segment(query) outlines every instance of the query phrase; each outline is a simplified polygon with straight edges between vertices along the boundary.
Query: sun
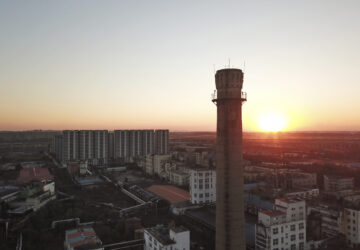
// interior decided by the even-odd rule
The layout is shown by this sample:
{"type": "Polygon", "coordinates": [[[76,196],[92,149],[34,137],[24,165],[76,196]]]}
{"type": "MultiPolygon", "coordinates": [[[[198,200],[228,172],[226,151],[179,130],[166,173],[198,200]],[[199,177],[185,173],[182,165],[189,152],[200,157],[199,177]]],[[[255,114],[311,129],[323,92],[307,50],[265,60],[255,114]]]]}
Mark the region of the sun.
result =
{"type": "Polygon", "coordinates": [[[263,130],[269,132],[278,132],[284,129],[285,128],[287,123],[285,118],[282,115],[274,113],[268,113],[261,116],[259,122],[259,127],[263,130]]]}

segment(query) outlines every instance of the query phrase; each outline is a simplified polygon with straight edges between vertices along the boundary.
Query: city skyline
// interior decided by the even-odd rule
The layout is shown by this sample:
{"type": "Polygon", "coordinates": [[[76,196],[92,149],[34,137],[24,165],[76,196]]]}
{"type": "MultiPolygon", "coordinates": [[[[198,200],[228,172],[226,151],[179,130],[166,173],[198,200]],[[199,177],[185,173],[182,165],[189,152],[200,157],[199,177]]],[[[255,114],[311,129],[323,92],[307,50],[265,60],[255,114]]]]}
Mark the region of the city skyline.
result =
{"type": "Polygon", "coordinates": [[[354,131],[360,129],[360,118],[356,112],[360,107],[357,97],[360,92],[359,76],[356,67],[360,60],[358,49],[360,35],[353,31],[360,29],[360,18],[357,13],[360,5],[357,1],[340,2],[336,1],[307,1],[299,3],[279,1],[269,3],[265,1],[239,3],[231,0],[223,4],[214,2],[177,3],[110,1],[105,4],[94,1],[36,2],[16,1],[3,1],[0,10],[0,28],[4,34],[0,40],[0,130],[126,129],[167,128],[173,131],[216,131],[216,108],[211,102],[215,70],[229,66],[244,69],[244,89],[248,94],[248,102],[244,106],[244,131],[261,131],[260,120],[270,113],[280,114],[287,121],[283,131],[354,131]]]}

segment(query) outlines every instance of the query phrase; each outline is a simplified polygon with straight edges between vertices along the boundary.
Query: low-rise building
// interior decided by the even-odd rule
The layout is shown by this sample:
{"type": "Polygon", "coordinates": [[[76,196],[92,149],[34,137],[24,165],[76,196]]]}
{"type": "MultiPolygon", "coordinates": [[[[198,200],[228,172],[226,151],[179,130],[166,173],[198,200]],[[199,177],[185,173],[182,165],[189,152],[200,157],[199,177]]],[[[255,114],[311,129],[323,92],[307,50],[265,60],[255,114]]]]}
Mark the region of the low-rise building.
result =
{"type": "Polygon", "coordinates": [[[75,229],[67,230],[65,233],[65,237],[64,246],[65,250],[87,249],[88,250],[103,250],[102,243],[98,236],[96,234],[93,228],[89,226],[83,226],[85,227],[80,227],[75,229]]]}
{"type": "Polygon", "coordinates": [[[311,173],[299,172],[295,172],[297,173],[292,173],[290,174],[291,180],[291,186],[292,188],[301,187],[312,188],[317,186],[317,177],[316,173],[311,173]]]}
{"type": "Polygon", "coordinates": [[[285,197],[296,197],[304,199],[312,199],[319,196],[319,189],[317,188],[303,189],[300,188],[292,190],[286,192],[285,195],[285,197]]]}
{"type": "Polygon", "coordinates": [[[169,172],[169,180],[171,184],[174,184],[180,186],[185,186],[189,184],[189,174],[183,172],[179,170],[173,169],[172,168],[169,172]]]}
{"type": "Polygon", "coordinates": [[[216,171],[213,169],[206,169],[198,168],[200,169],[193,170],[191,171],[190,176],[190,186],[189,184],[191,201],[194,204],[196,204],[211,203],[216,201],[216,171]]]}
{"type": "Polygon", "coordinates": [[[319,239],[323,239],[335,237],[339,234],[340,230],[341,220],[341,215],[339,210],[328,206],[329,205],[321,204],[316,204],[314,205],[309,205],[307,208],[307,215],[310,221],[314,222],[317,218],[320,225],[320,228],[318,237],[319,239]]]}
{"type": "Polygon", "coordinates": [[[43,183],[39,182],[37,183],[33,183],[21,189],[21,190],[16,197],[17,198],[12,200],[8,203],[11,210],[9,210],[10,212],[17,209],[22,211],[22,208],[26,208],[29,210],[35,211],[39,209],[46,204],[52,200],[56,199],[55,188],[55,182],[51,181],[52,182],[43,183]]]}
{"type": "Polygon", "coordinates": [[[306,214],[305,201],[298,199],[275,199],[275,210],[263,210],[258,213],[258,223],[256,224],[255,235],[255,249],[260,250],[278,250],[282,249],[299,250],[305,249],[306,237],[306,214]]]}
{"type": "Polygon", "coordinates": [[[169,162],[171,160],[171,156],[169,155],[147,155],[146,158],[146,165],[145,170],[147,174],[152,175],[164,176],[165,170],[165,163],[169,162]]]}
{"type": "Polygon", "coordinates": [[[144,250],[156,250],[160,249],[165,250],[173,250],[177,249],[186,250],[190,250],[190,231],[183,227],[171,228],[170,229],[166,227],[160,225],[155,227],[144,229],[144,239],[145,241],[144,250]]]}
{"type": "Polygon", "coordinates": [[[341,220],[342,224],[342,228],[341,226],[342,232],[346,238],[347,245],[353,248],[354,249],[359,249],[360,247],[360,195],[355,195],[347,197],[344,200],[344,207],[341,220]]]}
{"type": "Polygon", "coordinates": [[[346,177],[336,176],[324,175],[324,190],[327,192],[335,192],[345,190],[353,189],[354,187],[354,178],[352,177],[346,177]]]}

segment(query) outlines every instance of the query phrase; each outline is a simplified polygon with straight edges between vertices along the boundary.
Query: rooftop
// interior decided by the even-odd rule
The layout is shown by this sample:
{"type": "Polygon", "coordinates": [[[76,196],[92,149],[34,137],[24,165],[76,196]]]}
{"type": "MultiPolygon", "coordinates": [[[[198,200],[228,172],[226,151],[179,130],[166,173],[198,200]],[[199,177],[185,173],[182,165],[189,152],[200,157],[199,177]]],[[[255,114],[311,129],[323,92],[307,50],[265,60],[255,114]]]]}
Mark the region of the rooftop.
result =
{"type": "Polygon", "coordinates": [[[182,226],[178,226],[180,227],[175,227],[170,229],[176,233],[179,233],[189,231],[189,230],[182,226]]]}
{"type": "Polygon", "coordinates": [[[276,198],[275,201],[279,201],[287,203],[295,203],[304,201],[303,199],[295,197],[288,197],[286,198],[276,198]]]}
{"type": "Polygon", "coordinates": [[[48,169],[49,168],[29,168],[25,169],[21,169],[20,172],[19,176],[16,181],[21,183],[25,183],[36,180],[38,181],[53,180],[54,177],[51,175],[48,169]]]}
{"type": "Polygon", "coordinates": [[[153,185],[149,187],[148,186],[147,190],[155,194],[168,201],[172,204],[182,202],[189,200],[190,200],[190,194],[186,191],[184,190],[171,185],[153,185]]]}
{"type": "Polygon", "coordinates": [[[152,235],[158,241],[164,246],[169,245],[175,244],[175,241],[171,240],[169,234],[169,229],[166,227],[162,225],[158,225],[155,227],[145,229],[148,233],[152,235]]]}
{"type": "Polygon", "coordinates": [[[66,240],[71,247],[90,246],[101,246],[102,244],[101,240],[99,239],[94,230],[92,227],[79,227],[79,228],[68,230],[65,232],[65,236],[66,240]]]}
{"type": "Polygon", "coordinates": [[[171,170],[171,173],[180,175],[184,176],[188,176],[188,174],[180,170],[171,170]]]}
{"type": "Polygon", "coordinates": [[[268,209],[270,210],[262,210],[261,213],[265,214],[272,217],[280,216],[285,214],[286,213],[276,210],[272,210],[268,209]]]}
{"type": "Polygon", "coordinates": [[[9,194],[14,193],[19,191],[19,187],[15,186],[7,185],[1,185],[0,188],[0,197],[5,196],[9,194]]]}
{"type": "Polygon", "coordinates": [[[323,177],[327,177],[328,179],[335,180],[349,179],[353,179],[354,177],[336,176],[338,175],[326,175],[323,177]]]}
{"type": "Polygon", "coordinates": [[[98,184],[103,182],[101,178],[98,176],[88,176],[90,177],[85,177],[77,178],[76,181],[82,186],[86,186],[98,184]]]}

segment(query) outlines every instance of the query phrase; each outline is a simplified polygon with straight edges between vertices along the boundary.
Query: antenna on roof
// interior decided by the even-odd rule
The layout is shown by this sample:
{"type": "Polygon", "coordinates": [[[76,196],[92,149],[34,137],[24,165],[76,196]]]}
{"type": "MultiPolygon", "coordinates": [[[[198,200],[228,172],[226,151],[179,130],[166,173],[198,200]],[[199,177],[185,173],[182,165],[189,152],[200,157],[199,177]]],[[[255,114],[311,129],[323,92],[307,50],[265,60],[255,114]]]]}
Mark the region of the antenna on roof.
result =
{"type": "Polygon", "coordinates": [[[246,61],[244,60],[243,68],[243,72],[245,72],[246,61]]]}
{"type": "Polygon", "coordinates": [[[228,63],[228,68],[230,68],[230,57],[228,60],[229,64],[228,63]]]}

